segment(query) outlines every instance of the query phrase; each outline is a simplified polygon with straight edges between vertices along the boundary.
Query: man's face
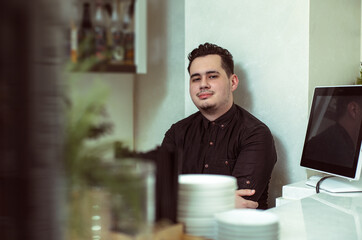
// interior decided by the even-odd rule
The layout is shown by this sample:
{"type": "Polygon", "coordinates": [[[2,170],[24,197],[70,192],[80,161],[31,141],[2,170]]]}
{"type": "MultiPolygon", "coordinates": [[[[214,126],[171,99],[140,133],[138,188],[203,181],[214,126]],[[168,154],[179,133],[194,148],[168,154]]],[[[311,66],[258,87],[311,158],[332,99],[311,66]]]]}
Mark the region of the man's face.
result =
{"type": "Polygon", "coordinates": [[[212,54],[200,57],[194,59],[190,67],[190,94],[193,101],[197,108],[201,111],[205,111],[219,113],[224,113],[232,106],[233,100],[232,92],[237,88],[238,80],[236,75],[234,74],[228,77],[221,65],[221,56],[212,54]]]}

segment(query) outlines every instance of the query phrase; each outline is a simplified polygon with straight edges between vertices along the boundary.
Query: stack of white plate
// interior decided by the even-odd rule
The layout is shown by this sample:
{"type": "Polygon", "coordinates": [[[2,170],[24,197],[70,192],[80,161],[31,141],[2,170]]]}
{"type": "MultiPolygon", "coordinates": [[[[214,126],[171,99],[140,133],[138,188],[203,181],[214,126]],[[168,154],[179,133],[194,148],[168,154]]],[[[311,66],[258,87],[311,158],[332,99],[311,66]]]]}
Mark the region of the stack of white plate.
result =
{"type": "Polygon", "coordinates": [[[185,174],[179,176],[178,208],[178,222],[184,223],[185,227],[185,233],[194,236],[201,236],[210,239],[215,239],[216,235],[216,224],[214,215],[216,214],[234,209],[235,203],[235,191],[237,187],[236,178],[229,176],[205,174],[185,174]]]}
{"type": "Polygon", "coordinates": [[[279,222],[278,218],[275,214],[267,212],[261,210],[249,209],[236,209],[217,214],[215,216],[217,228],[217,240],[237,240],[241,239],[256,240],[277,240],[279,237],[279,222]]]}

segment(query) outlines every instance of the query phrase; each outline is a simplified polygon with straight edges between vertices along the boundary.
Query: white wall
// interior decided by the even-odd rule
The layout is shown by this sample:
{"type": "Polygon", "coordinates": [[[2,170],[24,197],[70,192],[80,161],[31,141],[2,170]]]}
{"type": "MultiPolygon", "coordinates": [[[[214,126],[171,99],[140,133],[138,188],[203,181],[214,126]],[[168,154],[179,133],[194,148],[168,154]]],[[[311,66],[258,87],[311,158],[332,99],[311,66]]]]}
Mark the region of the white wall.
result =
{"type": "MultiPolygon", "coordinates": [[[[308,92],[308,28],[309,6],[307,1],[303,0],[292,1],[286,0],[276,0],[266,1],[258,0],[250,1],[244,0],[234,1],[226,5],[220,1],[214,0],[204,0],[200,1],[186,0],[186,53],[199,43],[209,41],[220,45],[230,50],[234,57],[236,69],[236,73],[240,79],[240,84],[238,90],[235,94],[235,102],[249,111],[269,126],[274,137],[277,149],[278,159],[273,175],[270,193],[270,200],[281,195],[281,186],[289,182],[297,181],[305,177],[305,173],[298,167],[306,124],[307,114],[307,106],[306,96],[308,92]],[[208,4],[213,7],[198,10],[197,5],[208,4]],[[212,29],[207,31],[203,29],[212,29]]],[[[275,204],[271,202],[271,207],[275,204]]]]}
{"type": "Polygon", "coordinates": [[[315,85],[345,84],[350,82],[355,73],[354,56],[347,57],[355,51],[359,54],[359,46],[355,47],[355,25],[359,28],[360,20],[355,21],[355,17],[359,14],[356,10],[360,9],[359,0],[312,0],[312,2],[303,0],[252,0],[240,0],[227,2],[216,0],[186,0],[178,1],[154,0],[148,2],[148,73],[144,75],[137,75],[135,81],[135,148],[140,151],[150,150],[162,141],[164,132],[175,122],[196,110],[189,97],[188,89],[187,54],[199,44],[208,41],[218,44],[230,50],[234,55],[236,71],[241,81],[234,102],[244,107],[268,125],[273,133],[276,143],[278,155],[278,162],[273,173],[270,194],[270,205],[274,206],[274,198],[280,196],[282,185],[307,178],[306,173],[299,165],[309,111],[311,92],[315,85]],[[320,40],[326,34],[337,34],[339,41],[320,40]],[[327,52],[322,49],[331,50],[328,54],[335,54],[344,58],[325,58],[327,52]],[[348,53],[343,55],[346,48],[338,44],[348,40],[348,53]],[[345,76],[344,80],[333,76],[345,76]],[[339,26],[336,32],[333,26],[339,26]],[[310,17],[310,9],[314,15],[310,17]]]}
{"type": "Polygon", "coordinates": [[[361,4],[361,0],[312,0],[310,6],[310,46],[309,50],[310,54],[309,91],[309,103],[311,100],[314,87],[318,85],[331,85],[354,84],[359,75],[360,55],[360,48],[361,4]]]}
{"type": "MultiPolygon", "coordinates": [[[[310,107],[315,86],[322,86],[354,84],[359,76],[361,37],[361,0],[351,0],[347,1],[339,0],[313,0],[310,5],[310,45],[309,50],[310,56],[309,87],[308,102],[310,107]]],[[[308,177],[317,174],[313,171],[308,170],[308,177]]]]}
{"type": "Polygon", "coordinates": [[[135,149],[139,151],[145,151],[150,150],[161,144],[164,134],[172,124],[184,117],[184,23],[184,0],[171,1],[167,0],[153,0],[147,1],[148,7],[148,17],[147,21],[148,25],[148,45],[147,74],[137,75],[135,81],[135,149]]]}
{"type": "MultiPolygon", "coordinates": [[[[185,23],[186,54],[200,43],[207,41],[218,44],[230,50],[234,57],[236,68],[236,72],[241,80],[239,88],[235,95],[235,102],[248,110],[268,125],[274,135],[278,156],[278,161],[273,172],[270,193],[270,206],[274,206],[274,198],[281,196],[282,185],[301,180],[306,178],[306,172],[299,165],[307,122],[310,90],[309,77],[310,68],[314,69],[312,78],[313,84],[325,83],[319,76],[323,75],[326,80],[325,68],[318,70],[317,63],[330,64],[330,59],[324,60],[324,51],[317,51],[319,46],[338,47],[336,51],[341,54],[346,50],[339,45],[329,45],[329,38],[324,42],[315,40],[319,38],[314,31],[310,40],[314,43],[311,53],[314,65],[309,65],[309,27],[310,11],[309,1],[301,0],[271,0],[267,1],[259,0],[250,1],[246,0],[231,1],[227,3],[216,0],[185,0],[185,23]],[[199,6],[208,6],[203,9],[199,6]]],[[[358,6],[355,0],[346,2],[342,0],[335,0],[325,11],[316,5],[313,9],[316,17],[311,17],[313,24],[318,24],[321,19],[330,20],[329,12],[333,9],[335,19],[330,23],[343,22],[341,27],[336,32],[347,36],[339,37],[339,41],[351,40],[354,29],[351,22],[356,11],[351,8],[358,6]]],[[[340,77],[348,71],[348,77],[338,83],[346,82],[352,75],[354,57],[350,58],[351,51],[347,51],[343,59],[333,58],[333,67],[329,70],[333,75],[336,70],[340,77]],[[348,61],[344,65],[341,61],[348,61]],[[344,66],[336,68],[340,64],[344,66]]],[[[185,108],[186,116],[196,110],[188,95],[188,78],[185,78],[185,108]]],[[[325,29],[323,23],[318,30],[327,35],[329,29],[334,29],[333,25],[325,29]]],[[[330,4],[329,0],[313,0],[311,5],[318,1],[320,6],[330,4]]],[[[356,49],[354,41],[349,41],[345,44],[353,44],[352,48],[356,49]]]]}

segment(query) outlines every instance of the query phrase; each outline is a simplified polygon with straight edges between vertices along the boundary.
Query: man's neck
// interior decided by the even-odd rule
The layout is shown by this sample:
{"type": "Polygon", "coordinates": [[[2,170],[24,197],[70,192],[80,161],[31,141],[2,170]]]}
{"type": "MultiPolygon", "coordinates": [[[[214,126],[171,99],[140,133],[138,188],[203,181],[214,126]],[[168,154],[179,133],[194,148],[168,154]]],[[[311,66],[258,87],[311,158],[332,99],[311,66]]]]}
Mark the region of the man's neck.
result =
{"type": "Polygon", "coordinates": [[[201,113],[204,117],[210,121],[214,121],[223,115],[230,110],[233,105],[232,103],[231,105],[224,109],[222,110],[216,111],[212,110],[214,109],[208,110],[199,109],[201,113]]]}
{"type": "Polygon", "coordinates": [[[351,120],[346,118],[343,118],[338,121],[338,122],[345,130],[351,138],[354,143],[358,142],[357,141],[358,135],[358,131],[355,130],[359,128],[358,127],[355,122],[351,120]]]}

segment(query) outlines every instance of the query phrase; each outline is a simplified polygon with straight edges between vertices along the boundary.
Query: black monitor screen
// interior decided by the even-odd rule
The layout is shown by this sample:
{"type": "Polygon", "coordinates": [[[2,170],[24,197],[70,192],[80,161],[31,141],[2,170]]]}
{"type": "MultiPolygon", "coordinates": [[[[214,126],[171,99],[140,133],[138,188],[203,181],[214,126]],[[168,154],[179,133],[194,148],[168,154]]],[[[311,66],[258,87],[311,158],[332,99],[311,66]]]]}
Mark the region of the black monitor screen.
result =
{"type": "Polygon", "coordinates": [[[362,122],[362,86],[340,86],[338,87],[319,87],[315,89],[307,130],[301,161],[301,166],[324,172],[355,179],[361,144],[362,130],[361,126],[362,122]]]}

